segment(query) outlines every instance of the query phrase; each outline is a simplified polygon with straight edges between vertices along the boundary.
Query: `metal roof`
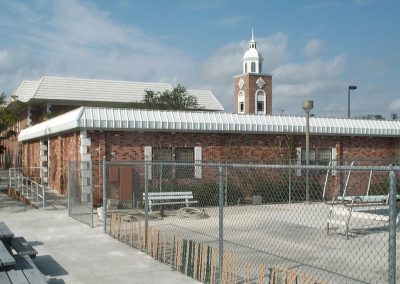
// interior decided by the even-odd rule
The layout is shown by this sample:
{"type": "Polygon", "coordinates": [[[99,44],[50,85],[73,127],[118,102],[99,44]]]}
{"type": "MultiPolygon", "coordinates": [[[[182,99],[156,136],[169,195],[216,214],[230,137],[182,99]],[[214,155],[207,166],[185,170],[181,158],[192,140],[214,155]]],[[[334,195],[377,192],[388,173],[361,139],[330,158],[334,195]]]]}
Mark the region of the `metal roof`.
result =
{"type": "MultiPolygon", "coordinates": [[[[203,112],[169,111],[86,107],[82,107],[26,129],[22,130],[18,137],[18,141],[25,141],[77,129],[120,130],[188,132],[224,133],[246,133],[275,134],[282,133],[301,134],[305,133],[305,117],[273,116],[225,113],[219,112],[203,112]]],[[[310,117],[310,133],[324,135],[355,136],[369,136],[400,137],[400,121],[384,121],[349,119],[331,118],[322,118],[310,117]]]]}
{"type": "MultiPolygon", "coordinates": [[[[19,87],[14,93],[22,102],[27,102],[35,100],[61,101],[90,102],[115,103],[129,103],[135,101],[139,102],[144,98],[145,90],[151,90],[157,92],[162,92],[166,90],[172,90],[172,85],[165,83],[158,83],[138,82],[126,81],[104,80],[75,78],[55,77],[48,77],[46,76],[37,81],[23,81],[19,87]]],[[[198,98],[199,105],[205,109],[209,110],[222,111],[223,107],[210,90],[188,90],[188,94],[192,95],[198,98]]]]}

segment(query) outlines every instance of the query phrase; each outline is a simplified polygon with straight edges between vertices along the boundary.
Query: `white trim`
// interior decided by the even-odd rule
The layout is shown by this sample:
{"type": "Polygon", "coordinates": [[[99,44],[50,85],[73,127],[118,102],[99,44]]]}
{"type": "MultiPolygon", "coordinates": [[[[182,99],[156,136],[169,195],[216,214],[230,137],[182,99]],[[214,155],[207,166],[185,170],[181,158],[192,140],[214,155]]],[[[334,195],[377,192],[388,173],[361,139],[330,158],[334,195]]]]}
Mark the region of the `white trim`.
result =
{"type": "Polygon", "coordinates": [[[242,114],[245,113],[245,92],[242,90],[241,89],[238,93],[237,101],[238,103],[237,108],[238,106],[237,112],[242,114]],[[243,102],[243,111],[240,111],[240,103],[243,102]],[[239,99],[239,97],[243,97],[243,101],[239,99]]]}
{"type": "MultiPolygon", "coordinates": [[[[144,149],[144,160],[147,161],[152,161],[152,147],[150,146],[145,146],[144,149]]],[[[152,178],[152,167],[153,166],[149,165],[147,174],[148,180],[151,180],[152,178]]]]}
{"type": "MultiPolygon", "coordinates": [[[[337,159],[338,161],[336,147],[332,147],[331,150],[332,151],[331,154],[332,163],[331,164],[332,166],[336,166],[337,164],[337,159]]],[[[332,170],[332,175],[335,176],[337,172],[336,170],[332,170]]]]}
{"type": "Polygon", "coordinates": [[[267,103],[266,99],[266,94],[264,90],[260,89],[258,89],[255,94],[255,114],[266,114],[266,107],[267,103]],[[264,105],[263,111],[259,113],[258,110],[257,106],[258,100],[258,93],[261,92],[263,93],[264,105]]]}
{"type": "MultiPolygon", "coordinates": [[[[298,147],[296,148],[297,160],[297,165],[301,165],[301,151],[302,147],[298,147]]],[[[297,176],[301,176],[301,169],[299,168],[297,169],[296,170],[296,174],[297,176]]]]}
{"type": "MultiPolygon", "coordinates": [[[[195,164],[201,164],[202,162],[202,147],[198,146],[194,147],[194,156],[195,164]]],[[[195,178],[200,179],[202,178],[202,166],[195,166],[195,172],[194,174],[195,178]]]]}

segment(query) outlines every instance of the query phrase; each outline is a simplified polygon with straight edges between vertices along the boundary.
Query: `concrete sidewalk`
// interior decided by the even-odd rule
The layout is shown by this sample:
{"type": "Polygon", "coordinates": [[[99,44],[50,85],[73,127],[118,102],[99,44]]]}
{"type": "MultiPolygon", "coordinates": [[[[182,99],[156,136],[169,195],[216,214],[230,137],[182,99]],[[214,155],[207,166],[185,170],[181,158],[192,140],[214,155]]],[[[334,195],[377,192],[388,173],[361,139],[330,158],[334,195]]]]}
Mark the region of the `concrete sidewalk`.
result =
{"type": "Polygon", "coordinates": [[[0,221],[4,221],[16,236],[22,236],[35,247],[38,253],[35,263],[42,272],[50,279],[50,283],[113,283],[117,284],[122,283],[197,283],[198,282],[171,269],[170,267],[154,260],[142,252],[118,241],[103,233],[101,227],[91,228],[67,216],[67,210],[40,211],[24,205],[0,192],[0,221]]]}

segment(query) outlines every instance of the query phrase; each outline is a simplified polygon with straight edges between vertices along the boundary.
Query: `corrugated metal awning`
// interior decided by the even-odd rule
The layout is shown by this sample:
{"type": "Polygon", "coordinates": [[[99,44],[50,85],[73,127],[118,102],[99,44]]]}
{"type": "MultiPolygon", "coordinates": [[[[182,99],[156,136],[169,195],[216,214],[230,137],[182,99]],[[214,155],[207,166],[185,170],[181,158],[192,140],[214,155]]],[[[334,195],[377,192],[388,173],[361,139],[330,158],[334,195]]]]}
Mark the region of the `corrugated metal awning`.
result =
{"type": "MultiPolygon", "coordinates": [[[[148,110],[126,109],[83,107],[23,130],[18,137],[19,141],[24,141],[76,129],[120,130],[188,132],[197,132],[218,133],[222,132],[237,133],[272,133],[290,133],[295,134],[305,133],[305,117],[270,116],[262,115],[236,114],[211,112],[195,112],[148,110]]],[[[400,121],[383,121],[333,118],[322,118],[310,117],[310,133],[324,135],[355,136],[375,136],[400,137],[400,121]]]]}

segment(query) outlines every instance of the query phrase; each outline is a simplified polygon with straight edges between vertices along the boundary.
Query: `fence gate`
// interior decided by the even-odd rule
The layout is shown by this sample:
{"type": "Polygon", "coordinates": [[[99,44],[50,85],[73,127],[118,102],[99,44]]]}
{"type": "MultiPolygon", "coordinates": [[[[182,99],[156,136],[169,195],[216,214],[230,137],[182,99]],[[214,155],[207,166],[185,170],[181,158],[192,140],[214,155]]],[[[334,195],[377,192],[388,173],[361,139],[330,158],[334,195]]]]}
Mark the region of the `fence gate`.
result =
{"type": "Polygon", "coordinates": [[[92,161],[69,161],[68,164],[68,215],[92,227],[93,227],[93,178],[92,161]]]}

